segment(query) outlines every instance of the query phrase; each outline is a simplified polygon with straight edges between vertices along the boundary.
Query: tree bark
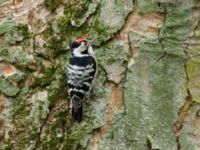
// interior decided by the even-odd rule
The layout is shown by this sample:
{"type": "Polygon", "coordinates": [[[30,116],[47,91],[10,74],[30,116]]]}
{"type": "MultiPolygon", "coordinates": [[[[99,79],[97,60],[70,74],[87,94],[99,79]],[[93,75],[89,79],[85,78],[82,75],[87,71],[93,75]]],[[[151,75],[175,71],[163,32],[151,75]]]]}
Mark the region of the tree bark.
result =
{"type": "Polygon", "coordinates": [[[200,99],[200,0],[153,0],[149,1],[143,0],[84,0],[80,1],[64,0],[0,0],[0,149],[6,150],[95,150],[200,150],[200,108],[199,104],[200,99]],[[84,121],[80,124],[72,125],[69,106],[70,102],[67,95],[66,63],[69,55],[69,45],[76,37],[87,36],[92,42],[97,57],[99,74],[86,105],[84,107],[84,121]]]}

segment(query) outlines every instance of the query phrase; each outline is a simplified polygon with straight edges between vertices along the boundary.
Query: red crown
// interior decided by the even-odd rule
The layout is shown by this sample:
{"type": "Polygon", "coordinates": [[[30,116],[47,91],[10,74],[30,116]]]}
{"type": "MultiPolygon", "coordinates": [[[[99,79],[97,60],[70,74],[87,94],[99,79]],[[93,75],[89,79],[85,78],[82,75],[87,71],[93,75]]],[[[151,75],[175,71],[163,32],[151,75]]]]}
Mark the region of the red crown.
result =
{"type": "Polygon", "coordinates": [[[74,41],[77,43],[79,43],[83,41],[87,41],[86,40],[85,38],[78,38],[74,41]]]}

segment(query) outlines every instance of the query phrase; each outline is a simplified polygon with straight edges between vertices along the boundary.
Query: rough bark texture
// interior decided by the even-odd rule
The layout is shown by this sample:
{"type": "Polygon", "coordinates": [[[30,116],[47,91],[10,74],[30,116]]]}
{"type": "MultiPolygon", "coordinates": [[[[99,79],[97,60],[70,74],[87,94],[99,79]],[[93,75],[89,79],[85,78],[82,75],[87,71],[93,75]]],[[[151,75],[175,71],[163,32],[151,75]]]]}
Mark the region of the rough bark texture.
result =
{"type": "Polygon", "coordinates": [[[200,36],[200,0],[194,0],[84,0],[80,1],[76,0],[0,0],[0,150],[7,150],[100,150],[200,150],[200,36]],[[69,44],[74,38],[81,36],[91,36],[99,65],[99,71],[98,78],[88,101],[88,105],[84,110],[84,121],[77,125],[72,125],[69,110],[69,100],[67,96],[67,79],[65,69],[66,63],[69,53],[69,44]]]}

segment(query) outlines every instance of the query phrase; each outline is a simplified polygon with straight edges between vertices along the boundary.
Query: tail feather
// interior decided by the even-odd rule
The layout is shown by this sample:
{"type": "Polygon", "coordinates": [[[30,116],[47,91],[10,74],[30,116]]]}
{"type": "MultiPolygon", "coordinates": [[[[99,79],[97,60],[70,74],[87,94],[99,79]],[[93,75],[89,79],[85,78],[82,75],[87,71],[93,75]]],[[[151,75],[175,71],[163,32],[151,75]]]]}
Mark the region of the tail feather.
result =
{"type": "Polygon", "coordinates": [[[74,109],[74,107],[72,107],[72,115],[73,123],[80,123],[82,120],[82,114],[83,116],[82,111],[82,106],[77,109],[74,109]]]}

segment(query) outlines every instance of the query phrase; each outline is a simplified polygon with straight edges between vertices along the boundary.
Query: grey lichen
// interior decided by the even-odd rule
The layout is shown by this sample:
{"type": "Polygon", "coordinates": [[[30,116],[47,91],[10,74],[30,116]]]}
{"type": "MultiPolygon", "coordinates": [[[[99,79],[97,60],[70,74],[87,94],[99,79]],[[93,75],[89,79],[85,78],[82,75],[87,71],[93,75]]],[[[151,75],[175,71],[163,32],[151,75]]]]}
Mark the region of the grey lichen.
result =
{"type": "Polygon", "coordinates": [[[19,88],[14,85],[11,85],[13,84],[9,82],[4,79],[0,79],[0,91],[6,95],[9,96],[16,96],[20,90],[19,88]]]}
{"type": "MultiPolygon", "coordinates": [[[[44,30],[40,33],[30,30],[39,24],[31,24],[16,24],[21,21],[19,17],[10,15],[0,24],[0,60],[11,63],[16,69],[16,73],[8,77],[2,74],[0,81],[0,91],[6,98],[6,108],[7,115],[4,120],[9,120],[14,128],[9,134],[9,139],[5,139],[1,142],[0,149],[64,149],[69,150],[78,149],[92,149],[95,141],[99,148],[104,150],[117,149],[121,150],[128,149],[144,150],[148,147],[147,140],[151,145],[151,149],[176,149],[177,145],[173,129],[178,117],[178,112],[185,97],[185,78],[184,69],[186,61],[186,41],[193,15],[193,1],[189,4],[183,2],[173,3],[168,0],[149,1],[129,0],[125,1],[115,0],[108,1],[104,0],[85,0],[81,1],[45,0],[43,5],[36,5],[34,20],[38,20],[44,23],[44,30]],[[95,49],[99,68],[99,74],[84,108],[84,121],[80,124],[72,125],[67,91],[66,63],[69,53],[69,45],[76,37],[89,36],[95,49]],[[121,92],[121,99],[120,110],[115,106],[119,98],[111,95],[114,89],[120,89],[116,95],[121,92]],[[160,22],[153,24],[148,19],[154,19],[155,15],[160,22]],[[94,137],[96,132],[100,132],[99,138],[96,142],[94,137]],[[147,36],[145,32],[154,31],[156,27],[156,32],[147,36]],[[146,20],[140,27],[141,20],[146,20]],[[139,23],[134,20],[138,18],[139,23]],[[109,101],[112,97],[113,102],[109,101]]],[[[199,62],[197,57],[188,63],[189,77],[197,79],[199,62]]],[[[186,130],[180,134],[180,142],[186,150],[190,145],[186,130]]],[[[194,36],[199,37],[199,28],[195,29],[194,36]]],[[[199,95],[195,95],[194,100],[198,102],[199,95]]],[[[15,13],[20,14],[21,9],[15,13]]],[[[197,45],[194,50],[199,50],[197,45]]],[[[199,84],[195,84],[195,88],[199,86],[199,84]]]]}
{"type": "Polygon", "coordinates": [[[36,93],[30,98],[32,103],[32,107],[30,108],[31,110],[29,116],[27,116],[27,119],[32,122],[34,126],[36,126],[40,125],[40,121],[41,119],[45,119],[47,115],[49,112],[49,105],[50,103],[48,99],[48,92],[46,91],[41,91],[37,93],[36,93]]]}

